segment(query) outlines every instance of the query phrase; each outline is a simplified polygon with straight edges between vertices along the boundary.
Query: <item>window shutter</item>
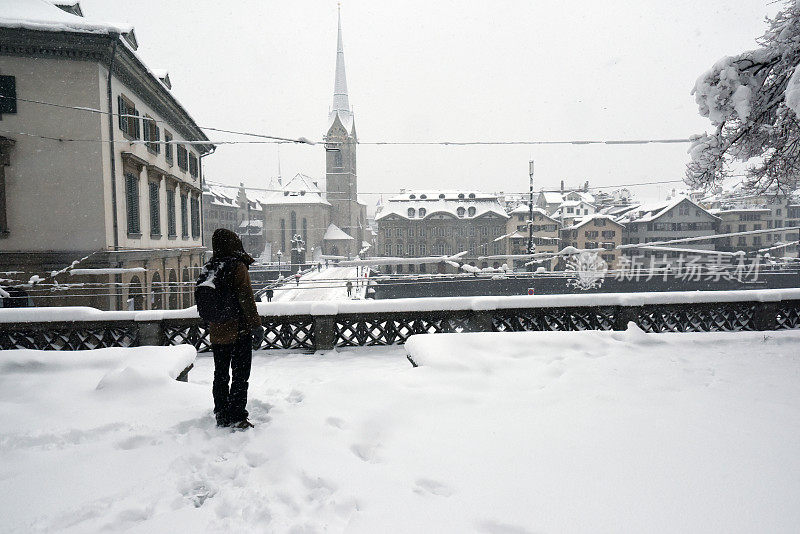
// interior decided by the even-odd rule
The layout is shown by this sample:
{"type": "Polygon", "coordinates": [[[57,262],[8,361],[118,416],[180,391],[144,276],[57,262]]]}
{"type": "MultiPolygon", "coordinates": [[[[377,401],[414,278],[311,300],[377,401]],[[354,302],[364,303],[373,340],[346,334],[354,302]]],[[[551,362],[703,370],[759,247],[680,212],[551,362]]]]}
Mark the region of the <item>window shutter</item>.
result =
{"type": "Polygon", "coordinates": [[[149,120],[145,117],[143,117],[144,128],[143,135],[143,139],[145,142],[150,141],[150,124],[149,120]]]}
{"type": "Polygon", "coordinates": [[[123,131],[127,132],[127,117],[123,116],[127,114],[127,110],[123,99],[121,95],[118,95],[118,110],[119,128],[123,131]]]}
{"type": "Polygon", "coordinates": [[[0,94],[3,98],[0,101],[0,114],[17,114],[17,106],[16,83],[14,76],[2,75],[0,78],[0,94]]]}
{"type": "Polygon", "coordinates": [[[140,139],[141,137],[140,122],[138,116],[138,112],[134,111],[133,114],[136,117],[133,117],[135,127],[134,130],[134,136],[132,136],[136,139],[140,139]]]}

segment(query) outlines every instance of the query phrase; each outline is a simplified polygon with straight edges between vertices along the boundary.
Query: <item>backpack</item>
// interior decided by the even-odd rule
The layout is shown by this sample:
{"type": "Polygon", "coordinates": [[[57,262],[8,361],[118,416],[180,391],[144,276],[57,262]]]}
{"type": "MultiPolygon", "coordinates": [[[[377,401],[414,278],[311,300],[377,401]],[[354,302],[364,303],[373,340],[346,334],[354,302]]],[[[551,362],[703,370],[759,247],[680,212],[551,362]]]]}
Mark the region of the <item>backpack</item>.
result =
{"type": "Polygon", "coordinates": [[[232,286],[233,269],[237,261],[228,259],[221,261],[212,261],[205,265],[196,283],[195,294],[195,300],[199,316],[208,323],[221,323],[233,320],[242,315],[241,307],[232,286]]]}

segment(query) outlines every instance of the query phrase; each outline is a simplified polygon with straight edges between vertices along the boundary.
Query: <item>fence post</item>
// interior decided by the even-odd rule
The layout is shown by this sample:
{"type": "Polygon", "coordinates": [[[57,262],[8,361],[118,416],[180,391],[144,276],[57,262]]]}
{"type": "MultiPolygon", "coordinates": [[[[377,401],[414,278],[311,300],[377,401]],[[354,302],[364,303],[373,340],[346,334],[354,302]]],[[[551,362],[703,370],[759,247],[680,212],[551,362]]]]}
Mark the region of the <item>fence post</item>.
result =
{"type": "Polygon", "coordinates": [[[160,321],[145,321],[137,322],[138,328],[138,346],[161,346],[166,345],[166,334],[165,334],[162,322],[160,321]]]}
{"type": "Polygon", "coordinates": [[[314,316],[312,329],[313,333],[314,345],[314,350],[331,350],[335,348],[335,316],[331,315],[324,315],[320,316],[314,316]]]}
{"type": "Polygon", "coordinates": [[[753,325],[755,329],[760,331],[767,330],[773,330],[777,329],[777,324],[778,302],[757,302],[754,307],[753,318],[753,325]]]}

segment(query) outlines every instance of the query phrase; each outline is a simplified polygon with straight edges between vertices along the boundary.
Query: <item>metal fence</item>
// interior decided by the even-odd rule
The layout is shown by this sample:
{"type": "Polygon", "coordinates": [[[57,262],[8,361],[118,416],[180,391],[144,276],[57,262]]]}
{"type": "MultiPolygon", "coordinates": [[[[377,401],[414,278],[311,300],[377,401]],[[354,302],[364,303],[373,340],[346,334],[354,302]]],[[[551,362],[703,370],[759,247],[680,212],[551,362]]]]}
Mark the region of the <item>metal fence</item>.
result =
{"type": "MultiPolygon", "coordinates": [[[[266,335],[258,349],[326,350],[336,347],[391,345],[404,343],[411,335],[446,332],[622,330],[632,321],[646,332],[707,332],[772,330],[800,328],[800,290],[737,291],[733,301],[731,296],[714,301],[728,292],[693,293],[689,302],[676,302],[675,294],[666,294],[662,303],[653,295],[637,298],[630,295],[584,295],[581,304],[574,304],[575,299],[562,306],[532,298],[520,306],[518,297],[496,297],[489,309],[470,309],[472,299],[416,299],[407,307],[388,306],[382,311],[380,302],[374,302],[357,312],[347,311],[347,306],[335,313],[313,313],[313,306],[305,313],[285,315],[262,315],[266,335]],[[609,305],[614,300],[632,302],[609,305]]],[[[159,318],[143,315],[133,319],[0,322],[0,349],[81,350],[109,347],[191,344],[202,353],[211,349],[207,328],[198,317],[159,318]]]]}

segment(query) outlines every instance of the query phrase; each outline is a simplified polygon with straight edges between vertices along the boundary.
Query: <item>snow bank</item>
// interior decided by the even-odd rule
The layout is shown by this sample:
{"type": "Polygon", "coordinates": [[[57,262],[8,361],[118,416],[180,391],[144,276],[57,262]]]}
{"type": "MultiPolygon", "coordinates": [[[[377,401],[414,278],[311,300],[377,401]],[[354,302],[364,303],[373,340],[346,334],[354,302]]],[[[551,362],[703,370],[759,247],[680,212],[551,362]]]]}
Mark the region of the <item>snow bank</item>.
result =
{"type": "Polygon", "coordinates": [[[649,335],[633,327],[625,332],[578,332],[414,336],[406,348],[418,351],[422,366],[412,369],[403,347],[372,347],[313,354],[255,354],[247,408],[257,427],[242,434],[216,429],[211,411],[212,358],[199,357],[188,384],[173,381],[126,395],[95,389],[99,379],[120,363],[112,357],[80,360],[74,353],[54,353],[46,366],[18,364],[0,368],[0,511],[4,531],[93,532],[469,532],[516,533],[539,532],[793,532],[800,523],[800,456],[796,454],[800,429],[800,357],[797,353],[800,332],[649,335]]]}

